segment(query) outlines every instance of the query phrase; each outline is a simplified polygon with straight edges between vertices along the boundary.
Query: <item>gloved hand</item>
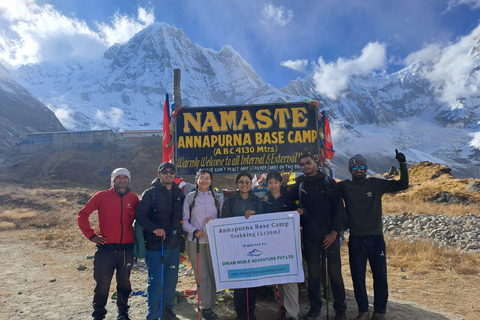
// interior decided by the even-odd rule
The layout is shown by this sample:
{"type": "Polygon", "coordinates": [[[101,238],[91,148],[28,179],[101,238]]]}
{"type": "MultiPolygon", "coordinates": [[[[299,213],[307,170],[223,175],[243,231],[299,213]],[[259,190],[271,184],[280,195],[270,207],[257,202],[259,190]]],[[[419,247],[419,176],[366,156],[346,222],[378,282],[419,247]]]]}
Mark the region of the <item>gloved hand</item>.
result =
{"type": "Polygon", "coordinates": [[[403,153],[399,153],[397,149],[395,149],[396,157],[395,157],[398,161],[400,163],[406,163],[406,158],[404,154],[403,153]]]}

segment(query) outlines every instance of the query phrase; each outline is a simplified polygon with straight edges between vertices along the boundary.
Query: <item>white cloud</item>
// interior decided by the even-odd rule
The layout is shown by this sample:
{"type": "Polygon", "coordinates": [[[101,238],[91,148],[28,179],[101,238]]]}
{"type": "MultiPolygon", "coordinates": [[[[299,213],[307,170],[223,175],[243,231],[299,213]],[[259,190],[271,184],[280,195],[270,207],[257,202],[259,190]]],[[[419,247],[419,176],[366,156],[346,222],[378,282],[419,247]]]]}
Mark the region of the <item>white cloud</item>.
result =
{"type": "Polygon", "coordinates": [[[147,26],[155,21],[155,17],[152,10],[146,10],[140,7],[138,7],[138,22],[133,18],[126,15],[121,15],[118,11],[114,14],[112,22],[111,21],[112,26],[104,23],[97,23],[99,30],[100,36],[110,45],[117,43],[123,43],[127,41],[132,37],[139,31],[143,29],[147,26]]]}
{"type": "Polygon", "coordinates": [[[118,126],[119,125],[124,114],[123,110],[119,108],[111,108],[110,111],[106,112],[97,109],[95,116],[95,120],[96,119],[101,122],[106,122],[110,123],[114,126],[118,126]]]}
{"type": "Polygon", "coordinates": [[[59,105],[57,109],[54,109],[52,105],[47,105],[49,109],[51,109],[62,124],[67,130],[73,130],[75,129],[77,124],[75,120],[72,115],[72,112],[67,105],[59,105]]]}
{"type": "Polygon", "coordinates": [[[451,0],[448,2],[448,6],[447,10],[449,10],[457,6],[464,5],[470,6],[472,9],[480,8],[480,0],[451,0]]]}
{"type": "Polygon", "coordinates": [[[306,68],[308,65],[308,60],[304,59],[302,60],[292,60],[282,61],[280,64],[280,65],[294,70],[302,73],[306,73],[306,68]]]}
{"type": "Polygon", "coordinates": [[[477,69],[480,64],[480,24],[468,35],[461,38],[455,43],[442,46],[437,44],[433,44],[417,52],[411,54],[404,60],[408,64],[418,60],[425,66],[423,75],[435,85],[440,94],[440,100],[449,103],[453,105],[458,98],[467,97],[474,95],[479,95],[480,91],[480,71],[477,69]]]}
{"type": "Polygon", "coordinates": [[[368,43],[362,50],[362,54],[357,58],[349,59],[339,58],[335,64],[334,62],[326,63],[321,56],[318,60],[318,64],[315,68],[314,73],[314,79],[317,91],[325,95],[331,99],[337,99],[341,91],[347,88],[349,78],[354,75],[366,75],[371,73],[376,70],[380,70],[384,68],[387,62],[386,49],[386,45],[377,42],[373,43],[368,43]]]}
{"type": "Polygon", "coordinates": [[[284,26],[290,22],[291,22],[294,17],[293,11],[289,10],[287,12],[283,6],[275,6],[270,2],[266,4],[263,10],[263,15],[266,20],[272,20],[277,24],[283,26],[284,26]]]}
{"type": "Polygon", "coordinates": [[[111,45],[116,42],[121,43],[131,38],[134,34],[153,22],[155,18],[153,12],[139,7],[136,19],[116,12],[113,17],[110,25],[104,23],[96,24],[98,31],[94,30],[88,26],[86,22],[75,17],[65,16],[51,5],[47,4],[41,5],[37,4],[35,0],[17,0],[13,1],[0,1],[0,24],[8,26],[0,31],[0,62],[14,68],[27,63],[35,63],[48,60],[57,60],[74,57],[81,58],[87,58],[99,56],[111,45]]]}
{"type": "Polygon", "coordinates": [[[441,47],[437,44],[432,44],[416,52],[412,53],[405,58],[405,64],[408,65],[413,63],[417,61],[423,61],[425,62],[430,61],[432,62],[437,59],[441,52],[441,47]]]}

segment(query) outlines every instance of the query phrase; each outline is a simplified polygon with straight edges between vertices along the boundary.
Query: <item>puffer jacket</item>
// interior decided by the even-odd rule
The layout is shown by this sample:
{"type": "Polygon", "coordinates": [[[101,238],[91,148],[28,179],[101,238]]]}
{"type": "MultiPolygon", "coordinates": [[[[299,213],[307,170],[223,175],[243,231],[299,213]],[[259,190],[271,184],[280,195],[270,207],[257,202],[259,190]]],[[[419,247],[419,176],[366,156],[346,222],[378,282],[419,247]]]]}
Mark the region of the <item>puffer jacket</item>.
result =
{"type": "Polygon", "coordinates": [[[184,195],[180,188],[174,182],[170,191],[162,184],[159,178],[157,178],[151,182],[153,187],[144,191],[142,197],[135,214],[136,221],[144,228],[145,241],[147,250],[161,250],[162,244],[162,238],[155,235],[153,231],[157,229],[164,229],[167,235],[164,244],[164,249],[173,249],[180,245],[182,241],[181,234],[181,226],[184,195]],[[156,192],[156,202],[155,207],[152,211],[152,192],[156,192]],[[171,192],[171,197],[168,193],[171,192]]]}
{"type": "Polygon", "coordinates": [[[333,179],[328,179],[328,185],[326,182],[326,175],[319,171],[313,176],[307,176],[303,175],[297,178],[295,186],[288,192],[291,199],[295,201],[300,199],[300,206],[305,209],[305,213],[301,215],[301,224],[303,228],[303,239],[315,241],[323,241],[325,236],[333,231],[340,233],[343,228],[345,220],[345,211],[339,186],[333,179]]]}

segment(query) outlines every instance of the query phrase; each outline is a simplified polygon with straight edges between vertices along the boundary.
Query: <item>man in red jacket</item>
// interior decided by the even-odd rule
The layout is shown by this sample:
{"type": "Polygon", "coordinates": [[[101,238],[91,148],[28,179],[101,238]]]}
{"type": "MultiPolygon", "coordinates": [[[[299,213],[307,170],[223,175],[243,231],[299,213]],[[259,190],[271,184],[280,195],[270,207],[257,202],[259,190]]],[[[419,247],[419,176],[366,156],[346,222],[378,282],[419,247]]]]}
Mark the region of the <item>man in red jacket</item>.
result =
{"type": "Polygon", "coordinates": [[[111,188],[97,193],[91,198],[79,212],[77,218],[80,229],[89,240],[97,245],[94,262],[94,278],[96,282],[93,301],[93,311],[92,315],[95,320],[104,319],[107,312],[106,308],[112,276],[116,269],[118,320],[130,320],[128,313],[128,297],[131,292],[130,275],[133,263],[134,230],[132,226],[136,209],[139,202],[138,197],[128,188],[131,178],[130,172],[124,168],[116,168],[111,175],[111,188]],[[98,211],[99,229],[98,235],[90,225],[89,217],[94,211],[98,211]]]}

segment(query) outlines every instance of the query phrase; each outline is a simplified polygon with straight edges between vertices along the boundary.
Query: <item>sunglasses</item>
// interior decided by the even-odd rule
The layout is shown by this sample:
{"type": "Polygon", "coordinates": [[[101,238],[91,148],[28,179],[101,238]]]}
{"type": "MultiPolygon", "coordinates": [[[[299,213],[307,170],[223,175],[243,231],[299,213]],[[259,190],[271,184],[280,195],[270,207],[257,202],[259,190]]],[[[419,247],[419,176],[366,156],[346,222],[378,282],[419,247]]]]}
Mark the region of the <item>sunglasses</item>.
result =
{"type": "Polygon", "coordinates": [[[240,180],[239,182],[238,180],[238,184],[244,185],[248,185],[252,183],[251,181],[244,181],[240,180]]]}
{"type": "Polygon", "coordinates": [[[162,170],[161,173],[167,175],[165,174],[169,174],[174,175],[175,174],[175,170],[162,170]]]}
{"type": "Polygon", "coordinates": [[[300,162],[299,165],[300,167],[304,167],[306,165],[312,165],[310,164],[314,163],[314,161],[310,160],[305,162],[300,162]]]}
{"type": "Polygon", "coordinates": [[[357,171],[358,169],[362,170],[366,170],[366,166],[364,165],[359,165],[361,166],[356,165],[352,167],[352,171],[357,171]]]}

